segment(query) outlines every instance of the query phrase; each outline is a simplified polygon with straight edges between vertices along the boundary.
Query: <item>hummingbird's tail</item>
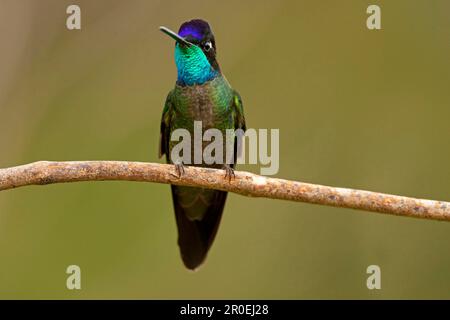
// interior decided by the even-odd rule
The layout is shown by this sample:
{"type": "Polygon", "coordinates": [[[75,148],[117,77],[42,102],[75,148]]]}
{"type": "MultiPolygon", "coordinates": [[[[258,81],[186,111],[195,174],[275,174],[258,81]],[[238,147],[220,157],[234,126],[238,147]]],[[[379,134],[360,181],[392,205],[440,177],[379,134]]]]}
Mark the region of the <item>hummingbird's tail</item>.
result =
{"type": "Polygon", "coordinates": [[[187,268],[193,270],[199,267],[203,263],[212,244],[218,229],[227,195],[227,192],[214,190],[209,190],[190,187],[179,187],[171,185],[172,193],[178,231],[178,243],[183,262],[187,268]]]}

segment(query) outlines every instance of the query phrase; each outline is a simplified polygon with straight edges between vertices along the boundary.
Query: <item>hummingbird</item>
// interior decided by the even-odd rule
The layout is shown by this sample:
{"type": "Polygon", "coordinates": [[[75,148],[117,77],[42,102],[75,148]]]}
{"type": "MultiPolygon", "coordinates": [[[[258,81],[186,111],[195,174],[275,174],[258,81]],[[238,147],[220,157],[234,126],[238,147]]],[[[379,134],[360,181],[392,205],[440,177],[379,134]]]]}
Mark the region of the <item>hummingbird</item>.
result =
{"type": "MultiPolygon", "coordinates": [[[[217,129],[224,135],[227,129],[246,129],[242,100],[238,92],[233,89],[221,71],[216,58],[217,54],[215,37],[207,21],[195,19],[183,23],[177,33],[165,27],[160,27],[161,31],[175,40],[175,62],[177,70],[177,79],[174,87],[168,94],[164,105],[160,129],[159,157],[166,156],[166,162],[174,165],[179,176],[184,174],[184,163],[177,163],[171,157],[172,148],[179,142],[171,140],[172,131],[181,128],[188,130],[194,137],[194,121],[201,121],[202,130],[217,129]]],[[[183,263],[189,270],[196,270],[204,261],[217,233],[228,192],[201,188],[170,185],[178,233],[178,244],[183,263]]],[[[237,136],[234,140],[234,161],[229,164],[206,164],[202,161],[195,166],[223,169],[225,173],[224,178],[233,178],[237,152],[237,136]]],[[[206,146],[204,140],[201,144],[202,151],[206,146]]],[[[195,143],[191,137],[191,146],[195,143]]]]}

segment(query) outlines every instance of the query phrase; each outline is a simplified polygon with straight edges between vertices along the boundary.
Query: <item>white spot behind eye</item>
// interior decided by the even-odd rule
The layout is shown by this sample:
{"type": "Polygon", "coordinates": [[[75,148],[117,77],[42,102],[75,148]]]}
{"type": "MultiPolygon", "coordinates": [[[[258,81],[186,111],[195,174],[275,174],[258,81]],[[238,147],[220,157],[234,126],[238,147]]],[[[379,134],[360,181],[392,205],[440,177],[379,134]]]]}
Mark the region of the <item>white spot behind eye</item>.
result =
{"type": "Polygon", "coordinates": [[[212,44],[211,41],[209,41],[204,44],[204,48],[207,52],[208,51],[212,48],[212,44]]]}

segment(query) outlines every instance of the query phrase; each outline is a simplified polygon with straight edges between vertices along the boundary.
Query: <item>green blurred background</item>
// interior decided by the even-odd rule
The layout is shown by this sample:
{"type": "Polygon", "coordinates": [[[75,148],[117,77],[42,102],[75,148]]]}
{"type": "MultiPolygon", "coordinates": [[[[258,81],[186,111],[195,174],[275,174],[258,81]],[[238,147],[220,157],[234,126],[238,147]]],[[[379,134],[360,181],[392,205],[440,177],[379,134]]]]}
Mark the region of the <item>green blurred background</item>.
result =
{"type": "MultiPolygon", "coordinates": [[[[357,188],[431,199],[450,200],[450,62],[450,1],[177,1],[24,1],[0,0],[0,168],[42,160],[131,160],[156,162],[160,117],[167,92],[173,87],[176,76],[172,41],[158,31],[160,24],[176,29],[183,21],[199,17],[209,21],[216,36],[219,62],[230,83],[242,94],[249,128],[280,128],[280,177],[328,185],[357,188]],[[65,26],[67,5],[75,3],[82,7],[82,31],[68,31],[65,26]],[[369,31],[366,27],[366,7],[377,3],[382,9],[382,31],[369,31]]],[[[336,208],[230,195],[220,229],[205,265],[196,273],[185,271],[179,256],[170,191],[167,185],[125,182],[92,182],[17,189],[0,193],[0,298],[418,298],[450,298],[450,223],[411,219],[336,208]],[[371,291],[366,288],[366,268],[373,263],[381,267],[383,289],[371,291]],[[82,271],[82,290],[66,290],[66,266],[78,264],[82,271]]],[[[257,165],[239,168],[259,172],[257,165]]]]}

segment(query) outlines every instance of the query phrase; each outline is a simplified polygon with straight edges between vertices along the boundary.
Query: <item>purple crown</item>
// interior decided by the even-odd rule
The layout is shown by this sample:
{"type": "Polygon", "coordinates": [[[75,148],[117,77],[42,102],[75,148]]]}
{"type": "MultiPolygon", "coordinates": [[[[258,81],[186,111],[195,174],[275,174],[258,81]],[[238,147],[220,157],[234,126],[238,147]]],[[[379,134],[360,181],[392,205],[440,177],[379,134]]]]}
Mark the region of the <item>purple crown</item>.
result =
{"type": "Polygon", "coordinates": [[[196,19],[186,22],[181,25],[178,33],[181,37],[186,38],[184,37],[190,36],[198,40],[202,40],[205,34],[210,30],[210,26],[209,25],[206,21],[199,19],[196,19]]]}

